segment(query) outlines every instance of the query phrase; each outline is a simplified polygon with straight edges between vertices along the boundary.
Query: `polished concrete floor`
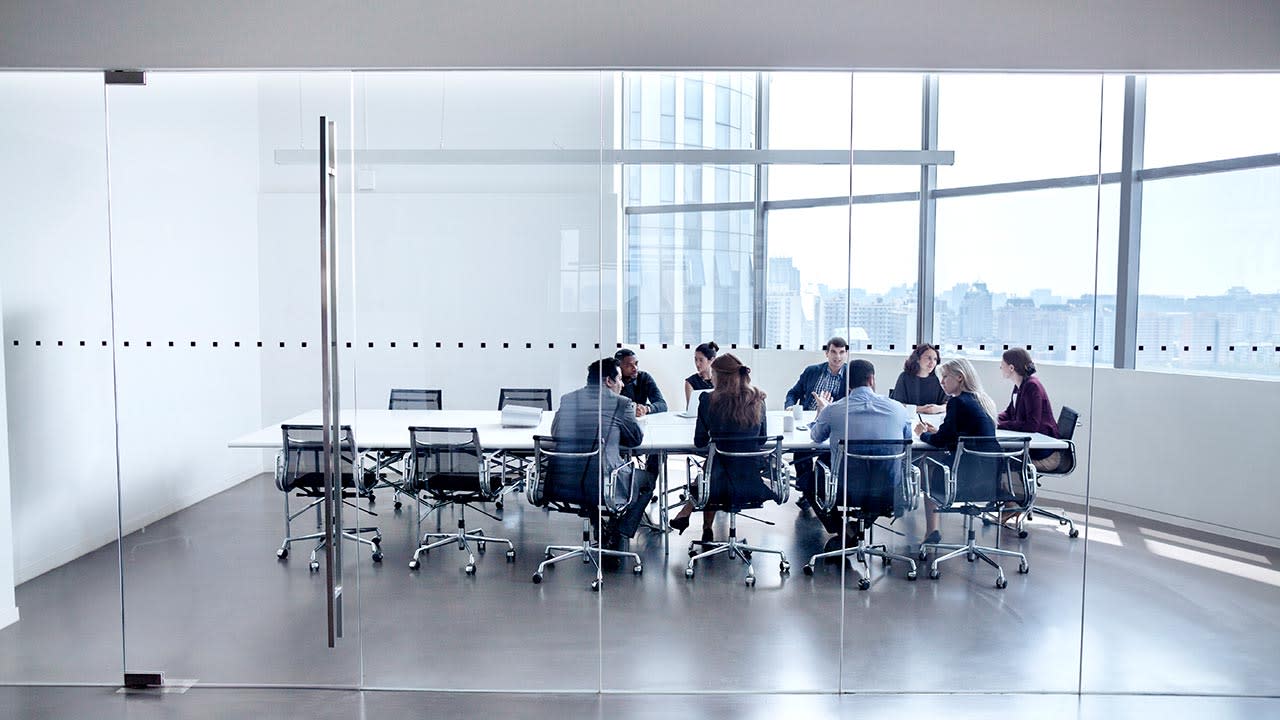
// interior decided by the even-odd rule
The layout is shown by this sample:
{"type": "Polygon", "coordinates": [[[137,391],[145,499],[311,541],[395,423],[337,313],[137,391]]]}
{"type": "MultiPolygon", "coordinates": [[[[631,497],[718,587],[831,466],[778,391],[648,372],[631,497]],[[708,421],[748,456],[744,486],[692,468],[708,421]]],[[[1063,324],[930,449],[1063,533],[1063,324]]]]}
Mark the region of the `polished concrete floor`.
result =
{"type": "MultiPolygon", "coordinates": [[[[1058,523],[1036,520],[1026,540],[1004,531],[1001,544],[1026,551],[1032,572],[1022,576],[1006,561],[1007,589],[995,589],[993,569],[959,559],[943,566],[941,579],[906,581],[903,564],[871,565],[872,588],[864,592],[838,565],[820,565],[812,578],[799,569],[827,539],[815,517],[790,505],[760,513],[775,526],[742,519],[739,531],[754,543],[786,550],[792,573],[782,576],[774,559],[756,556],[757,586],[745,587],[742,564],[723,557],[701,564],[694,580],[684,578],[685,549],[700,527],[666,538],[643,531],[632,546],[644,557],[644,572],[606,571],[601,593],[589,590],[590,567],[574,561],[550,570],[540,586],[529,581],[547,543],[572,543],[580,534],[580,520],[510,501],[500,522],[468,512],[468,526],[513,539],[519,552],[513,563],[494,550],[479,560],[475,576],[464,575],[465,554],[447,547],[430,552],[416,572],[406,566],[413,547],[411,514],[391,512],[389,492],[376,505],[387,559],[375,566],[364,549],[346,551],[346,637],[335,651],[326,647],[324,575],[309,573],[301,546],[284,562],[273,556],[282,531],[280,493],[261,475],[127,537],[124,544],[124,648],[116,547],[111,545],[25,583],[16,590],[22,621],[0,631],[0,683],[118,683],[123,662],[132,670],[162,670],[171,678],[198,681],[186,696],[117,697],[104,690],[5,689],[0,695],[20,710],[5,717],[58,716],[24,709],[80,702],[88,695],[135,718],[188,703],[192,716],[222,716],[226,703],[280,703],[284,715],[295,700],[344,717],[436,703],[493,702],[497,708],[547,702],[562,712],[657,718],[664,704],[688,701],[715,715],[751,716],[778,707],[820,707],[836,717],[875,708],[989,707],[983,693],[1014,694],[1039,716],[1101,717],[1131,700],[1147,711],[1160,699],[1127,697],[1136,694],[1254,696],[1202,700],[1225,703],[1222,715],[1274,705],[1265,698],[1280,695],[1280,570],[1280,551],[1110,512],[1096,513],[1084,538],[1069,539],[1058,523]],[[218,690],[218,683],[404,690],[484,690],[500,694],[218,690]]],[[[908,516],[893,526],[905,536],[877,532],[877,539],[904,548],[919,542],[921,518],[908,516]]],[[[959,521],[944,525],[944,538],[960,538],[959,521]]],[[[980,530],[980,541],[995,542],[995,527],[980,530]]],[[[1176,716],[1188,706],[1173,701],[1167,714],[1176,716]]],[[[437,522],[446,530],[455,524],[447,512],[437,522]]]]}

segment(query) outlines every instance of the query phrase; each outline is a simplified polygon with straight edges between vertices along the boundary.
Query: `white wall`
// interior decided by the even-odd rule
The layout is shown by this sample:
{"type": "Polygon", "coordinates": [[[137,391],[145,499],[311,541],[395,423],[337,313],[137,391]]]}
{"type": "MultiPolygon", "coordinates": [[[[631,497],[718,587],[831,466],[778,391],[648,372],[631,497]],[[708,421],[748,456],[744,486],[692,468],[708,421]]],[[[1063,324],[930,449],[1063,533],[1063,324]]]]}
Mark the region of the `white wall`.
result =
{"type": "MultiPolygon", "coordinates": [[[[13,525],[11,511],[11,485],[9,465],[8,427],[7,414],[0,414],[0,629],[18,620],[19,614],[15,598],[13,525]]],[[[8,407],[4,383],[0,382],[0,407],[8,407]]],[[[3,301],[0,293],[0,337],[3,337],[3,301]]],[[[0,353],[0,378],[4,377],[4,355],[0,353]]]]}
{"type": "Polygon", "coordinates": [[[173,3],[166,0],[115,0],[91,3],[74,0],[22,0],[0,4],[0,67],[106,68],[481,67],[769,68],[1222,70],[1280,68],[1280,6],[1270,0],[1164,0],[1089,0],[1073,3],[977,0],[961,3],[818,0],[784,4],[768,0],[652,0],[645,2],[550,0],[534,3],[482,0],[462,3],[443,0],[367,2],[339,0],[319,4],[302,0],[232,0],[173,3]]]}

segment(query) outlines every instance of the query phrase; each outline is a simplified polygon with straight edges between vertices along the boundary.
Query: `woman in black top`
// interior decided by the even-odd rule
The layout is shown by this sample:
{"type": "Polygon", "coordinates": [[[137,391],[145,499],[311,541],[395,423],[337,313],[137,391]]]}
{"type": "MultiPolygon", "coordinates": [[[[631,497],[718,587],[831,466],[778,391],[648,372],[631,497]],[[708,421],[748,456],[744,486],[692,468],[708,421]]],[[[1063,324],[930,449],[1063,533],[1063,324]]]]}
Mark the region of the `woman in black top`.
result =
{"type": "Polygon", "coordinates": [[[714,388],[711,378],[711,363],[715,360],[719,347],[713,340],[696,346],[694,354],[694,361],[697,372],[685,379],[686,408],[693,391],[698,390],[710,390],[714,388]]]}
{"type": "Polygon", "coordinates": [[[895,386],[890,393],[890,397],[905,405],[916,405],[920,413],[942,413],[948,400],[934,369],[941,363],[939,346],[921,342],[904,363],[904,371],[899,375],[895,386]]]}
{"type": "MultiPolygon", "coordinates": [[[[996,408],[995,403],[985,392],[973,366],[968,360],[961,358],[946,362],[941,368],[941,383],[949,398],[946,407],[946,415],[940,428],[926,423],[917,423],[915,430],[922,441],[934,447],[951,452],[955,451],[960,437],[978,436],[985,437],[995,436],[995,424],[996,408]]],[[[926,493],[926,536],[923,543],[940,543],[939,521],[935,508],[938,502],[926,493]]]]}
{"type": "MultiPolygon", "coordinates": [[[[766,426],[765,393],[751,385],[750,368],[744,365],[732,354],[724,354],[711,363],[715,386],[713,391],[700,397],[694,436],[695,447],[706,448],[714,437],[718,448],[733,452],[747,452],[761,449],[768,430],[766,426]]],[[[729,483],[733,477],[754,477],[758,482],[734,486],[734,492],[740,498],[764,500],[774,499],[772,491],[758,474],[759,458],[720,458],[710,479],[710,502],[722,502],[729,493],[729,483]],[[742,463],[749,463],[751,467],[738,467],[742,463]]],[[[670,522],[671,527],[682,533],[688,527],[693,505],[689,501],[670,522]]],[[[716,511],[704,511],[702,541],[709,542],[713,539],[712,525],[716,511]]]]}

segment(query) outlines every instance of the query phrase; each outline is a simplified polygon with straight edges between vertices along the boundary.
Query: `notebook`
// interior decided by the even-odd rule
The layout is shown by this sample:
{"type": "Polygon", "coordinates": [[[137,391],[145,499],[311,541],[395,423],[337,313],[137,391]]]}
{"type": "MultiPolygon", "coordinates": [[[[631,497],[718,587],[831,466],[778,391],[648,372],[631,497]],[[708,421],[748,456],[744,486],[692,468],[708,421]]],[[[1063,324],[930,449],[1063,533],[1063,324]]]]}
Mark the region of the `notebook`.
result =
{"type": "Polygon", "coordinates": [[[697,409],[702,395],[712,391],[709,390],[696,390],[691,393],[687,407],[684,411],[676,414],[680,417],[689,418],[696,417],[697,413],[697,409]]]}

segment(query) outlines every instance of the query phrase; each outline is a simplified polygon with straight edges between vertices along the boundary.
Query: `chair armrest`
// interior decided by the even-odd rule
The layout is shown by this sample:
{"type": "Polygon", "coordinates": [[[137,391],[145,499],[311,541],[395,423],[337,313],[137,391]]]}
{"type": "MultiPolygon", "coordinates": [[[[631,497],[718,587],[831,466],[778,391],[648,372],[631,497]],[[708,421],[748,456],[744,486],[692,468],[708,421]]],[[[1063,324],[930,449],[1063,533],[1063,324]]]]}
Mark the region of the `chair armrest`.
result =
{"type": "Polygon", "coordinates": [[[533,506],[540,507],[543,505],[543,489],[540,481],[541,475],[536,457],[534,462],[528,463],[525,469],[525,493],[527,501],[533,506]]]}
{"type": "Polygon", "coordinates": [[[275,474],[275,482],[277,489],[287,492],[289,489],[285,484],[284,472],[285,470],[285,453],[282,451],[277,454],[275,474]]]}
{"type": "Polygon", "coordinates": [[[703,510],[709,498],[710,483],[709,475],[706,471],[705,463],[691,460],[686,462],[686,468],[689,500],[695,509],[703,510]]]}
{"type": "Polygon", "coordinates": [[[636,499],[637,490],[639,483],[635,481],[634,473],[639,471],[636,465],[629,461],[615,469],[602,479],[601,498],[603,505],[612,513],[617,513],[631,506],[636,499]],[[626,501],[620,504],[615,502],[618,478],[622,471],[629,465],[632,469],[632,481],[628,487],[626,501]]]}
{"type": "Polygon", "coordinates": [[[914,465],[909,465],[907,474],[902,484],[903,502],[903,507],[905,512],[909,512],[917,509],[921,485],[921,470],[914,465]]]}
{"type": "Polygon", "coordinates": [[[830,511],[835,503],[838,488],[838,484],[836,476],[822,459],[816,459],[815,464],[823,469],[824,482],[820,485],[815,482],[815,499],[821,509],[825,512],[830,511]]]}
{"type": "MultiPolygon", "coordinates": [[[[950,468],[946,465],[930,457],[924,457],[925,462],[937,467],[943,474],[944,489],[942,506],[949,506],[955,498],[956,490],[955,483],[951,475],[950,468]]],[[[933,470],[923,473],[925,494],[933,496],[931,479],[933,470]]]]}

